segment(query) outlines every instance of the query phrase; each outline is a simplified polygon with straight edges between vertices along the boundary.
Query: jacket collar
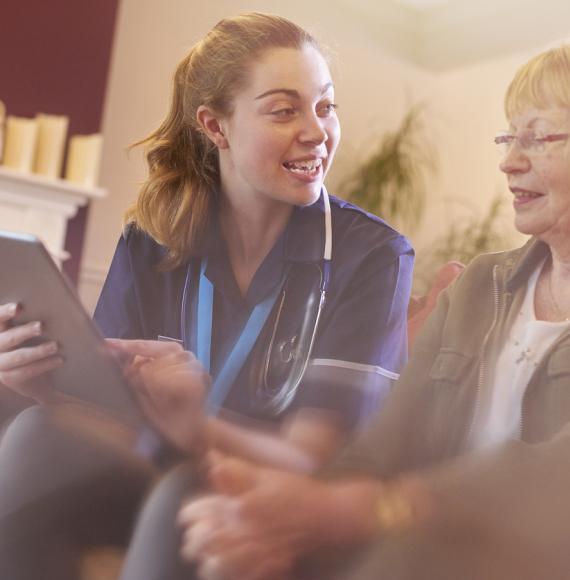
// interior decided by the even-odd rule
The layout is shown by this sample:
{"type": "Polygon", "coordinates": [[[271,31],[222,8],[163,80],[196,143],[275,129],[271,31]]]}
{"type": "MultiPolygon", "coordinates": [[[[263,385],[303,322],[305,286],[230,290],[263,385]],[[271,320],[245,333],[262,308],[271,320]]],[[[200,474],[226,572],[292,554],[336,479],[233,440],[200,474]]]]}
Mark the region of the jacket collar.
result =
{"type": "Polygon", "coordinates": [[[521,285],[526,283],[531,272],[535,270],[542,261],[550,254],[549,245],[533,237],[528,240],[526,244],[516,251],[511,254],[505,263],[506,288],[510,291],[521,285]]]}

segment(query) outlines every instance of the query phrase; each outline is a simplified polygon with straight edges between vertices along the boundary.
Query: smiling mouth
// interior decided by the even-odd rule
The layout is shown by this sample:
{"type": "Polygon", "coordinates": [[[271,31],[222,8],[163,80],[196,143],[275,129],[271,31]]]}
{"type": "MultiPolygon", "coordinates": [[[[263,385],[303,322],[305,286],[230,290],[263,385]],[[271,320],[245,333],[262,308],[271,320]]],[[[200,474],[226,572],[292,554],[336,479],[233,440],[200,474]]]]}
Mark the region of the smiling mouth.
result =
{"type": "Polygon", "coordinates": [[[304,175],[313,175],[317,173],[322,166],[322,159],[318,158],[320,159],[305,160],[289,162],[284,162],[283,165],[284,168],[293,173],[304,175]]]}
{"type": "Polygon", "coordinates": [[[512,188],[511,191],[517,201],[526,201],[544,196],[545,194],[526,190],[518,188],[512,188]]]}

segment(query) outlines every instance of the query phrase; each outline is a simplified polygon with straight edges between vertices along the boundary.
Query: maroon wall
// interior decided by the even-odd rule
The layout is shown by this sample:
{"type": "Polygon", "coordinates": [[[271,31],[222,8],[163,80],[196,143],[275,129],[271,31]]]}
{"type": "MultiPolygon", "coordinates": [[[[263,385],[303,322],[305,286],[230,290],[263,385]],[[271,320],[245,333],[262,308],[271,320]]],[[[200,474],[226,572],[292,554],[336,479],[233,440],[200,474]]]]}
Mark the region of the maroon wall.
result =
{"type": "MultiPolygon", "coordinates": [[[[102,114],[118,5],[119,0],[13,0],[3,3],[0,12],[0,99],[5,103],[8,115],[33,116],[39,112],[51,114],[64,114],[70,117],[69,134],[83,134],[99,132],[101,128],[102,114]]],[[[77,282],[87,211],[84,207],[69,224],[66,246],[73,256],[63,267],[73,280],[77,282]]]]}

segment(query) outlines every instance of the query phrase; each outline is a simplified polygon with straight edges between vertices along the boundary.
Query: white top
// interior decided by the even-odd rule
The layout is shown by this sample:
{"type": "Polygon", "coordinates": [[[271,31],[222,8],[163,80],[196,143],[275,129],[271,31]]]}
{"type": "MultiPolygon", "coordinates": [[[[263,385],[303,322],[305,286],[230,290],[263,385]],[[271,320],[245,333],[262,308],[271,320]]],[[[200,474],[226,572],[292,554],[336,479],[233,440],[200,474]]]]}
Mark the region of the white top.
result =
{"type": "Polygon", "coordinates": [[[569,322],[553,322],[537,320],[535,315],[534,300],[537,281],[544,264],[540,264],[528,281],[527,290],[521,309],[513,324],[506,342],[497,360],[496,366],[490,375],[488,386],[481,389],[471,434],[471,444],[473,449],[485,449],[510,439],[519,438],[521,431],[521,414],[523,397],[532,375],[547,350],[570,324],[569,322]]]}

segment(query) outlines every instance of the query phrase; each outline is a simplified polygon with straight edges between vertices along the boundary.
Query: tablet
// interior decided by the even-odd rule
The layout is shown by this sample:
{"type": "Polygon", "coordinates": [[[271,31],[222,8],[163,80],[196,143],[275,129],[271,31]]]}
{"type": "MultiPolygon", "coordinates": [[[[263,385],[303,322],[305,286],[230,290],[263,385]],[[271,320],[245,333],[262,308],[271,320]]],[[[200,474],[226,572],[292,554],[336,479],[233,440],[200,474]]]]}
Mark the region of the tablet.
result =
{"type": "Polygon", "coordinates": [[[0,230],[0,303],[16,302],[23,305],[22,312],[15,317],[14,323],[19,324],[37,320],[42,322],[43,334],[39,340],[56,340],[65,362],[61,367],[50,372],[55,387],[63,393],[103,408],[128,421],[140,423],[142,416],[133,394],[123,375],[118,363],[104,348],[104,339],[80,302],[75,290],[57,266],[40,240],[33,235],[13,233],[0,230]]]}

